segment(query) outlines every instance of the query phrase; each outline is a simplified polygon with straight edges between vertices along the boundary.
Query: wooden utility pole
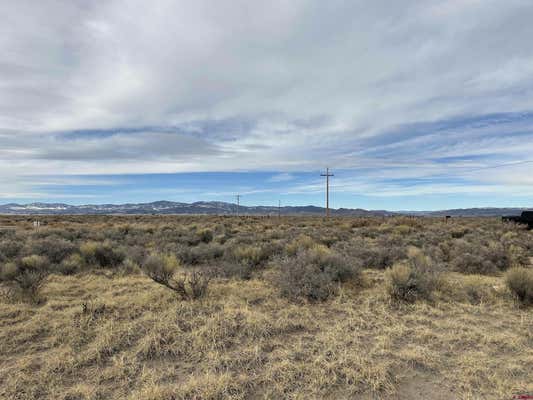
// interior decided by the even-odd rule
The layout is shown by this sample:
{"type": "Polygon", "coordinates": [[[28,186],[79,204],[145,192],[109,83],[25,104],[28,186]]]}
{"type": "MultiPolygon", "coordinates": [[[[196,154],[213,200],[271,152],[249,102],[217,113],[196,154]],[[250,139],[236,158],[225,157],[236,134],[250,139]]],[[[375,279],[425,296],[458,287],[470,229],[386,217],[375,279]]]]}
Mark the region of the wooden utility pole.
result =
{"type": "Polygon", "coordinates": [[[282,217],[281,216],[281,202],[282,201],[278,200],[278,218],[282,217]]]}
{"type": "Polygon", "coordinates": [[[328,219],[330,214],[329,207],[329,177],[335,176],[334,175],[329,173],[329,168],[327,168],[325,174],[321,174],[321,176],[325,176],[326,178],[326,216],[328,219]]]}

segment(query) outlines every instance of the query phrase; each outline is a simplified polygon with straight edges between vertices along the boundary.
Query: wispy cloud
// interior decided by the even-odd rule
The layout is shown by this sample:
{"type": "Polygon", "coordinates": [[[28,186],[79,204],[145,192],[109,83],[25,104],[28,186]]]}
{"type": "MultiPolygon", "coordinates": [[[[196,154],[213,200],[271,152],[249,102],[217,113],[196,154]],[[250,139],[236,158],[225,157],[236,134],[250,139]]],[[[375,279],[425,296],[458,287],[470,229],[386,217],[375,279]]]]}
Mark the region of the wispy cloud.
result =
{"type": "MultiPolygon", "coordinates": [[[[98,193],[111,190],[116,181],[102,176],[200,172],[267,173],[271,176],[243,186],[250,193],[319,193],[323,183],[301,173],[319,170],[328,165],[344,173],[334,180],[337,190],[347,193],[382,196],[467,193],[493,193],[502,196],[521,196],[531,182],[529,165],[502,166],[489,173],[482,168],[530,159],[533,152],[533,55],[529,41],[533,34],[533,5],[520,0],[502,2],[469,0],[417,1],[331,2],[177,1],[162,1],[152,8],[141,1],[101,1],[91,2],[22,1],[1,3],[0,50],[0,179],[4,198],[55,196],[62,187],[82,191],[81,186],[92,186],[98,193]],[[60,182],[58,176],[76,176],[60,182]]],[[[207,188],[197,196],[226,192],[207,188]]]]}
{"type": "Polygon", "coordinates": [[[295,179],[294,175],[293,175],[289,173],[281,173],[279,174],[274,175],[268,180],[271,182],[286,182],[295,179]]]}

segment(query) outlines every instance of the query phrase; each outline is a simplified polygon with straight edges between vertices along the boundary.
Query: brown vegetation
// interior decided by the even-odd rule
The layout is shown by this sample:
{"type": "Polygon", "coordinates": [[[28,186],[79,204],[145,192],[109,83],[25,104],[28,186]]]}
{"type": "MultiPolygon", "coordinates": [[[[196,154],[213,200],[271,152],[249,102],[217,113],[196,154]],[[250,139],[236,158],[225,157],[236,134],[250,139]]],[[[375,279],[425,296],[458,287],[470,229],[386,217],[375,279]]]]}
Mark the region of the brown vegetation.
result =
{"type": "Polygon", "coordinates": [[[42,217],[40,230],[32,229],[32,217],[0,217],[0,225],[16,225],[18,229],[0,232],[0,399],[281,399],[373,399],[380,398],[493,399],[510,398],[515,391],[533,391],[533,269],[530,263],[533,252],[533,233],[513,224],[503,224],[495,219],[454,219],[451,223],[429,218],[298,218],[147,216],[42,217]]]}
{"type": "Polygon", "coordinates": [[[507,285],[512,293],[517,299],[521,303],[526,306],[533,305],[533,269],[529,268],[518,267],[514,267],[507,272],[506,277],[506,281],[507,285]]]}

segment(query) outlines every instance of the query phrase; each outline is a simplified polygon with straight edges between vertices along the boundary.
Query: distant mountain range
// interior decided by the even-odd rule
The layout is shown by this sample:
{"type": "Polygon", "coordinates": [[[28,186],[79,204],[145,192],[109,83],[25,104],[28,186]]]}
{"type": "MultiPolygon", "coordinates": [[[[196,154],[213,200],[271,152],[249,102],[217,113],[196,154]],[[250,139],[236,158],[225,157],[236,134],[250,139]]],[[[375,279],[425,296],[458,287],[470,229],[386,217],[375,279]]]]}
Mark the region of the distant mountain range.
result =
{"type": "Polygon", "coordinates": [[[531,210],[531,208],[476,208],[454,209],[431,211],[412,211],[398,212],[399,214],[403,214],[419,216],[432,216],[436,217],[440,216],[463,217],[488,217],[511,216],[519,216],[524,210],[531,210]]]}
{"type": "MultiPolygon", "coordinates": [[[[274,206],[237,206],[236,204],[223,202],[202,202],[186,203],[166,201],[158,201],[149,203],[85,205],[71,205],[60,203],[50,203],[10,204],[0,205],[0,214],[37,215],[48,215],[121,214],[166,214],[233,215],[237,213],[244,215],[278,215],[278,207],[274,206]]],[[[434,211],[408,211],[394,212],[383,210],[372,210],[339,208],[330,210],[332,216],[382,216],[405,215],[428,216],[489,216],[518,215],[528,208],[475,208],[434,211]]],[[[283,215],[323,215],[325,211],[324,207],[310,206],[285,206],[280,208],[279,212],[283,215]]]]}

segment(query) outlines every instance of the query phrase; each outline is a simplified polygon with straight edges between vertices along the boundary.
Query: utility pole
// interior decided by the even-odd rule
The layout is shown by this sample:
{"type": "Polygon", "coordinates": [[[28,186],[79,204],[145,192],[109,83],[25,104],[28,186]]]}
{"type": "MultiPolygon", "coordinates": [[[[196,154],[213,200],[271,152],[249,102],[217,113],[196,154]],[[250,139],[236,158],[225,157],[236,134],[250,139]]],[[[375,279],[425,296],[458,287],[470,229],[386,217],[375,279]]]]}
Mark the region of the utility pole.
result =
{"type": "Polygon", "coordinates": [[[278,200],[278,218],[282,217],[281,216],[281,202],[282,201],[278,200]]]}
{"type": "Polygon", "coordinates": [[[327,168],[325,174],[321,174],[320,176],[325,176],[326,178],[326,216],[328,219],[330,214],[329,207],[329,178],[335,175],[329,173],[329,168],[327,168]]]}
{"type": "Polygon", "coordinates": [[[239,215],[240,199],[241,195],[239,194],[236,195],[237,204],[237,208],[236,213],[238,217],[239,215]]]}

